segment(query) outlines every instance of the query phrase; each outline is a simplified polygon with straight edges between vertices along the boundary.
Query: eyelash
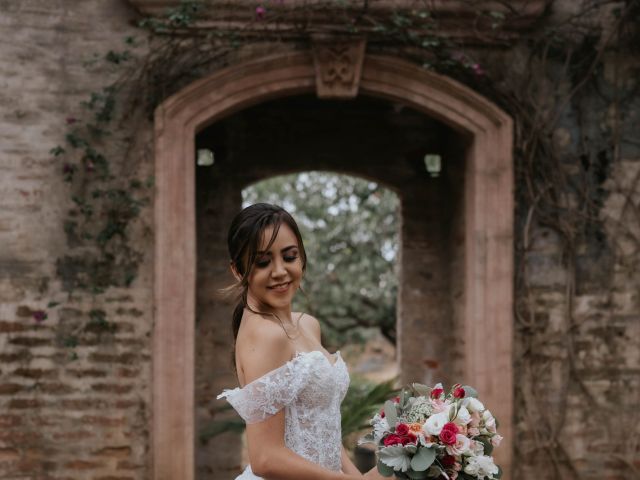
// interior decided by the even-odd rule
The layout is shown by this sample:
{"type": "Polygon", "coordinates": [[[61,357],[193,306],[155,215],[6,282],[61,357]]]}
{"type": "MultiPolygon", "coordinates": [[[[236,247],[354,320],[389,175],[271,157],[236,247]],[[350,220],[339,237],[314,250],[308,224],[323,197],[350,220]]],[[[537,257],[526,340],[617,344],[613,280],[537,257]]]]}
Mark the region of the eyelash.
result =
{"type": "MultiPolygon", "coordinates": [[[[263,261],[256,261],[255,264],[258,268],[264,268],[268,266],[270,262],[270,260],[267,260],[263,261]]],[[[298,255],[293,255],[295,256],[283,256],[284,261],[290,263],[295,261],[298,257],[298,255]]]]}

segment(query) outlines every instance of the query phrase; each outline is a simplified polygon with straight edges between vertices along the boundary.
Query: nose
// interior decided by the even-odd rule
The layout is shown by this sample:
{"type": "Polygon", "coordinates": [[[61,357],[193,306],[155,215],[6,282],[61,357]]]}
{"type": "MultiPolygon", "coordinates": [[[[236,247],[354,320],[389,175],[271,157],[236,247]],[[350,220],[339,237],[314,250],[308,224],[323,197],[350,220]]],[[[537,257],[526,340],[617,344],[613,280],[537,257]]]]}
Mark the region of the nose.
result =
{"type": "Polygon", "coordinates": [[[272,276],[273,277],[281,277],[285,275],[286,274],[286,270],[283,262],[282,259],[274,259],[273,263],[272,276]]]}

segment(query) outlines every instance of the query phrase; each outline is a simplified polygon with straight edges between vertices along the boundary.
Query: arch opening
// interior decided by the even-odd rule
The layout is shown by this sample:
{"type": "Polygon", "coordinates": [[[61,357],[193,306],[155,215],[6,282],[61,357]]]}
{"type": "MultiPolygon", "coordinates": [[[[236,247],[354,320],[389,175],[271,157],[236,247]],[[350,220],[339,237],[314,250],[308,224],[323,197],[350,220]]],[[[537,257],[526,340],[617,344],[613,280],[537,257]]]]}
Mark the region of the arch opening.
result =
{"type": "MultiPolygon", "coordinates": [[[[195,391],[196,327],[192,321],[202,314],[224,317],[224,308],[209,300],[214,286],[226,280],[226,261],[200,272],[200,258],[227,258],[221,242],[202,241],[220,236],[241,202],[241,186],[274,174],[274,167],[281,173],[310,169],[299,162],[302,157],[320,168],[384,179],[401,193],[402,200],[402,282],[398,315],[403,324],[399,327],[400,359],[403,381],[460,380],[476,386],[501,420],[502,434],[509,440],[511,422],[512,188],[511,151],[511,122],[507,116],[473,92],[451,80],[425,72],[405,62],[382,57],[366,57],[358,100],[340,106],[346,112],[383,106],[406,121],[408,109],[430,125],[422,133],[423,141],[433,134],[428,150],[410,149],[411,141],[391,142],[370,123],[351,130],[349,141],[314,132],[315,148],[309,149],[309,135],[291,130],[304,125],[304,121],[286,128],[251,129],[255,132],[271,132],[261,141],[243,142],[241,132],[259,116],[248,117],[249,106],[265,110],[269,100],[279,98],[280,110],[313,89],[314,73],[309,54],[292,54],[236,66],[200,81],[165,102],[157,111],[156,159],[158,194],[156,198],[157,243],[156,248],[156,327],[154,331],[154,478],[195,478],[195,419],[207,403],[183,393],[195,391]],[[207,145],[203,132],[227,122],[237,148],[207,145]],[[208,175],[196,175],[195,156],[200,147],[213,150],[215,160],[208,175]],[[426,153],[442,155],[445,172],[435,180],[425,168],[424,157],[426,153]],[[233,155],[238,179],[222,166],[225,155],[233,155]],[[353,149],[369,145],[366,156],[353,149]],[[407,149],[401,156],[396,153],[400,144],[407,149]],[[173,361],[164,360],[167,352],[174,353],[173,361]],[[354,168],[356,157],[365,167],[354,168]],[[487,350],[496,352],[487,358],[487,350]]],[[[234,382],[228,374],[214,373],[212,384],[234,382]]],[[[499,459],[508,475],[510,455],[507,446],[499,459]]],[[[224,351],[225,336],[213,339],[219,353],[224,351]]],[[[331,106],[307,96],[307,102],[331,106]]],[[[405,125],[396,130],[410,132],[413,127],[405,125]]]]}

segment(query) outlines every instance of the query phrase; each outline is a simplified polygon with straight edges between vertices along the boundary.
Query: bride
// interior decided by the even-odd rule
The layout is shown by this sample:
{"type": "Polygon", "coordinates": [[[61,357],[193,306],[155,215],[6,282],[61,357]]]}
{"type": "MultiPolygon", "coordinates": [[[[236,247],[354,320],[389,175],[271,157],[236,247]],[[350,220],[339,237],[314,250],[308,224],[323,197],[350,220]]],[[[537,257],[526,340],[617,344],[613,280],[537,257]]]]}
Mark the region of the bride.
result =
{"type": "MultiPolygon", "coordinates": [[[[305,271],[307,260],[302,239],[295,220],[281,207],[264,203],[258,203],[245,208],[232,221],[228,235],[228,246],[231,259],[231,270],[237,281],[236,288],[240,300],[233,314],[233,331],[235,343],[234,360],[240,387],[223,391],[217,398],[226,398],[245,421],[250,464],[236,480],[352,480],[363,477],[348,456],[341,442],[340,404],[349,386],[348,371],[339,351],[331,355],[321,346],[319,320],[305,313],[291,311],[291,304],[305,271]]],[[[363,475],[369,478],[382,478],[375,468],[363,475]]]]}

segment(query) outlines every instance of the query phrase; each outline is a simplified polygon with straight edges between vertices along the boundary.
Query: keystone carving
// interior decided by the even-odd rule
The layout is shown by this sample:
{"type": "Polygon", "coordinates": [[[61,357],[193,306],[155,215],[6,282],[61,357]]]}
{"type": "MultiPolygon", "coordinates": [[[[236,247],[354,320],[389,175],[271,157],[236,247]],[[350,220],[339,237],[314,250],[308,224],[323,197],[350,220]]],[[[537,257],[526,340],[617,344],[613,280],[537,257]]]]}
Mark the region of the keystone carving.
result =
{"type": "Polygon", "coordinates": [[[357,96],[359,87],[366,42],[364,38],[345,39],[325,38],[314,37],[312,45],[312,49],[316,78],[316,91],[319,98],[350,99],[357,96]]]}

